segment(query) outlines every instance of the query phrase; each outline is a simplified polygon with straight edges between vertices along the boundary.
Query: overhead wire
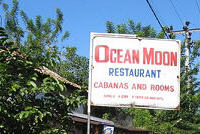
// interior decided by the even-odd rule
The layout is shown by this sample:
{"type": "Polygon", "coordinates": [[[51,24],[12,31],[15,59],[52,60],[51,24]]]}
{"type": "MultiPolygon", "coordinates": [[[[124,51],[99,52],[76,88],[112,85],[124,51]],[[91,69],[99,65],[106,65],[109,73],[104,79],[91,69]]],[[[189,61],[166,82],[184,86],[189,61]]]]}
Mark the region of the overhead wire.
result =
{"type": "Polygon", "coordinates": [[[153,8],[149,2],[150,1],[146,0],[147,3],[151,10],[154,15],[154,16],[162,29],[166,37],[169,39],[169,37],[166,32],[161,23],[155,12],[153,8]]]}
{"type": "MultiPolygon", "coordinates": [[[[0,27],[2,27],[3,19],[2,21],[2,16],[0,14],[0,27]]],[[[2,1],[0,0],[0,6],[2,3],[2,1]]]]}
{"type": "Polygon", "coordinates": [[[163,26],[164,24],[166,27],[166,22],[164,21],[163,16],[162,17],[157,9],[158,9],[158,8],[154,2],[153,0],[150,2],[152,3],[150,4],[154,6],[154,10],[157,15],[159,19],[163,26]]]}
{"type": "Polygon", "coordinates": [[[197,5],[199,14],[200,14],[200,8],[198,3],[197,0],[195,0],[196,4],[197,5]]]}
{"type": "Polygon", "coordinates": [[[0,27],[2,27],[2,16],[0,14],[0,27]]]}
{"type": "Polygon", "coordinates": [[[176,8],[173,3],[172,0],[170,0],[171,5],[172,5],[175,12],[178,18],[182,25],[184,25],[184,24],[177,10],[176,9],[176,8]]]}
{"type": "MultiPolygon", "coordinates": [[[[175,12],[176,16],[177,16],[179,21],[182,26],[184,26],[184,24],[180,16],[180,15],[177,10],[173,2],[171,1],[173,0],[169,0],[171,5],[172,5],[173,9],[175,12]]],[[[185,37],[185,34],[183,33],[181,33],[179,34],[185,37]]]]}
{"type": "Polygon", "coordinates": [[[197,0],[195,0],[195,4],[196,3],[199,14],[200,14],[200,8],[197,0]]]}

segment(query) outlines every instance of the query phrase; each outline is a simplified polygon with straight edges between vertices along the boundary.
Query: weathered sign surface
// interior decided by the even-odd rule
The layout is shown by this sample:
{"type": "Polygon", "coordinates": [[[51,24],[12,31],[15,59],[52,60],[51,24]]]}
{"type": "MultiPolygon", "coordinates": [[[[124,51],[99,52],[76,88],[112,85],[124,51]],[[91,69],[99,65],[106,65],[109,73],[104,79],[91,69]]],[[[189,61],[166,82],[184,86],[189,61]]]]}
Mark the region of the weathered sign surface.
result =
{"type": "Polygon", "coordinates": [[[122,107],[135,107],[157,109],[179,109],[180,101],[180,41],[178,40],[157,39],[139,38],[134,35],[120,34],[96,33],[91,33],[90,54],[90,67],[89,88],[89,92],[91,96],[91,105],[101,106],[122,107]]]}

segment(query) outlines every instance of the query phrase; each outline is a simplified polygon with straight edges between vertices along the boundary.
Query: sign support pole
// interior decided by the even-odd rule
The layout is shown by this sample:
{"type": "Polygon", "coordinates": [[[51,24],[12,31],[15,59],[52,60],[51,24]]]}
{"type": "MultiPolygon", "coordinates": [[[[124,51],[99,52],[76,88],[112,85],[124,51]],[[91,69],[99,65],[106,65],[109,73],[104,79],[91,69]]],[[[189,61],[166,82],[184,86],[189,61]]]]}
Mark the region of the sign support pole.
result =
{"type": "Polygon", "coordinates": [[[87,134],[90,134],[90,118],[91,108],[90,104],[91,98],[90,90],[88,90],[88,111],[87,109],[88,113],[88,117],[87,128],[87,134]]]}
{"type": "MultiPolygon", "coordinates": [[[[87,134],[90,134],[90,121],[91,115],[90,117],[91,111],[91,96],[92,84],[91,86],[90,82],[89,82],[88,86],[89,84],[88,89],[88,101],[87,106],[88,104],[87,112],[88,116],[87,127],[87,134]]],[[[89,74],[89,81],[91,81],[92,81],[92,74],[91,76],[92,73],[91,72],[93,68],[92,65],[92,59],[89,64],[90,64],[89,67],[90,68],[89,71],[90,69],[89,74]]],[[[93,52],[91,51],[93,51],[91,47],[92,43],[93,45],[93,40],[92,42],[93,39],[90,39],[90,54],[91,56],[93,52]]]]}
{"type": "MultiPolygon", "coordinates": [[[[88,104],[87,112],[88,116],[87,127],[87,134],[90,134],[90,120],[91,116],[90,118],[91,110],[91,91],[92,87],[89,83],[88,94],[88,101],[87,106],[88,104]]],[[[89,74],[91,77],[91,72],[89,74]]]]}

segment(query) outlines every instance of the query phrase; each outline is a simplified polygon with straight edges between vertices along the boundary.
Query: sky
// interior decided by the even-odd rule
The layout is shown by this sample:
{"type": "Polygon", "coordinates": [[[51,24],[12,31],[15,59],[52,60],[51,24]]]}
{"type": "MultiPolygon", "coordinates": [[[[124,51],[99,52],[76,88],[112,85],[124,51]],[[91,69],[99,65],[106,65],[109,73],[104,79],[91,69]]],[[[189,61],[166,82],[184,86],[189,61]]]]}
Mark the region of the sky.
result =
{"type": "MultiPolygon", "coordinates": [[[[47,18],[55,18],[56,14],[56,8],[60,8],[64,15],[63,31],[70,31],[70,37],[63,42],[59,42],[55,45],[64,46],[73,46],[77,47],[77,51],[79,55],[89,57],[90,33],[91,32],[103,33],[106,32],[106,21],[111,21],[115,24],[127,23],[128,19],[132,19],[136,23],[141,22],[143,26],[150,25],[155,28],[158,33],[161,29],[153,14],[150,9],[145,0],[19,0],[19,7],[27,13],[30,18],[35,18],[36,15],[41,15],[44,21],[47,18]]],[[[200,0],[149,0],[152,6],[159,18],[162,24],[168,26],[172,25],[174,28],[174,30],[181,30],[186,21],[191,21],[190,28],[200,28],[200,10],[199,8],[200,4],[200,0]]],[[[196,32],[192,34],[192,39],[196,40],[200,37],[200,32],[196,32]]],[[[2,0],[12,6],[12,0],[2,0]]],[[[177,39],[183,39],[184,35],[177,35],[177,39]]],[[[1,13],[2,17],[4,15],[1,13]]]]}

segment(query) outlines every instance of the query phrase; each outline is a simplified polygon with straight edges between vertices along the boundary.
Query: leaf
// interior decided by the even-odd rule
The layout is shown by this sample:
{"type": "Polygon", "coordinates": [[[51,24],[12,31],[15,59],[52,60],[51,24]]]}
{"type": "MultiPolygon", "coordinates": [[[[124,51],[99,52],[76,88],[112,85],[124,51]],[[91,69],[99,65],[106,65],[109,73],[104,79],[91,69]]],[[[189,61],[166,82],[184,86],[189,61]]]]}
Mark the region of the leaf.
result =
{"type": "Polygon", "coordinates": [[[65,101],[66,105],[69,105],[70,104],[70,100],[67,98],[65,101]]]}
{"type": "Polygon", "coordinates": [[[19,115],[19,119],[21,120],[24,115],[24,112],[21,112],[19,115]]]}
{"type": "Polygon", "coordinates": [[[29,84],[27,85],[31,85],[33,88],[37,88],[37,86],[35,82],[33,81],[29,81],[29,84]]]}
{"type": "Polygon", "coordinates": [[[37,80],[37,77],[32,77],[31,79],[35,81],[37,80]]]}
{"type": "Polygon", "coordinates": [[[27,64],[32,65],[33,63],[29,61],[26,61],[27,64]]]}
{"type": "Polygon", "coordinates": [[[29,117],[29,116],[31,112],[27,111],[25,111],[24,114],[23,118],[25,118],[29,117]]]}
{"type": "Polygon", "coordinates": [[[66,31],[61,40],[63,41],[67,38],[69,37],[69,33],[70,32],[66,31]]]}
{"type": "Polygon", "coordinates": [[[4,128],[4,125],[0,125],[0,128],[4,128]]]}
{"type": "Polygon", "coordinates": [[[64,91],[64,86],[62,84],[58,84],[59,87],[61,91],[64,91]]]}
{"type": "Polygon", "coordinates": [[[53,78],[56,82],[58,85],[60,83],[58,79],[54,77],[53,78]]]}
{"type": "Polygon", "coordinates": [[[3,5],[3,9],[6,11],[7,11],[9,6],[7,6],[9,5],[5,3],[1,4],[3,5]]]}
{"type": "Polygon", "coordinates": [[[30,106],[29,106],[24,109],[26,110],[30,110],[34,108],[30,106]]]}
{"type": "Polygon", "coordinates": [[[43,78],[43,82],[44,84],[48,82],[49,81],[51,81],[51,79],[52,78],[48,77],[44,79],[43,78]]]}

